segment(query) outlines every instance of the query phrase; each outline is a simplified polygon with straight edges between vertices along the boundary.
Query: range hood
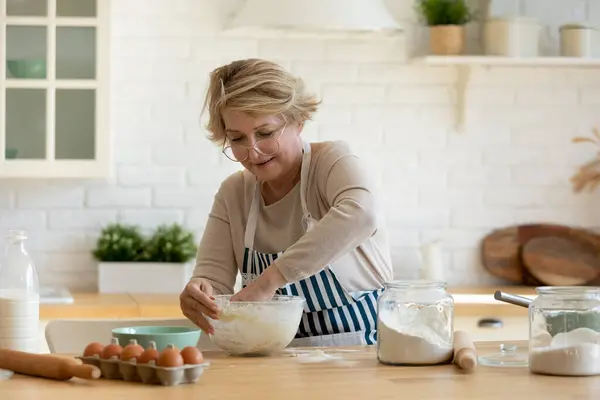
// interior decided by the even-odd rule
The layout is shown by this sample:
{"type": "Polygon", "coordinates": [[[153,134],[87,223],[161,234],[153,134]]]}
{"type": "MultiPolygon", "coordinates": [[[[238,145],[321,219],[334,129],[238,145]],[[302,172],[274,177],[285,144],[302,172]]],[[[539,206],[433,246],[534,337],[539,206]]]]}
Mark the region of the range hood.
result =
{"type": "Polygon", "coordinates": [[[231,29],[257,29],[321,33],[326,32],[347,32],[351,33],[374,32],[385,32],[390,33],[401,30],[401,26],[392,16],[382,0],[247,0],[227,27],[231,29]]]}

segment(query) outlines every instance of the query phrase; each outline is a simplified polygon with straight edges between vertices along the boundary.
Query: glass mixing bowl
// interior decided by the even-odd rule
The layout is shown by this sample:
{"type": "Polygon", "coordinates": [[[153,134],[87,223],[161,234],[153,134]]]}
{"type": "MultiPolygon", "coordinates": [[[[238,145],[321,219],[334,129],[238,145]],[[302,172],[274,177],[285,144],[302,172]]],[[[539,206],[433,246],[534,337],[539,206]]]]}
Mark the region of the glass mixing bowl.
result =
{"type": "Polygon", "coordinates": [[[219,319],[213,319],[206,317],[214,329],[214,333],[210,335],[211,339],[216,346],[232,355],[239,356],[264,356],[285,349],[294,338],[298,329],[302,316],[305,302],[304,298],[297,296],[286,296],[278,295],[267,301],[258,301],[246,302],[230,301],[231,295],[215,295],[215,301],[220,310],[219,319]]]}

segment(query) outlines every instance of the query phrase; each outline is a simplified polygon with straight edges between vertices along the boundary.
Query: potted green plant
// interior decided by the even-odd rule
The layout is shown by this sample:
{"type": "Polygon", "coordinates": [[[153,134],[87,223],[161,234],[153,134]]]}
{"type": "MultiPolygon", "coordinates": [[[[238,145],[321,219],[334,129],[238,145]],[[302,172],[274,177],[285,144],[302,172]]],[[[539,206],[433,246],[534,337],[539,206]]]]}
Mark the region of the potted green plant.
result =
{"type": "Polygon", "coordinates": [[[98,290],[102,293],[180,293],[192,275],[197,248],[195,242],[193,234],[177,224],[159,226],[154,232],[147,236],[142,233],[139,227],[116,223],[112,223],[103,228],[93,251],[93,256],[98,262],[98,290]]]}
{"type": "Polygon", "coordinates": [[[463,53],[465,48],[466,36],[465,25],[473,20],[473,13],[465,0],[419,0],[416,4],[417,12],[425,25],[429,27],[431,52],[436,55],[459,55],[463,53]]]}

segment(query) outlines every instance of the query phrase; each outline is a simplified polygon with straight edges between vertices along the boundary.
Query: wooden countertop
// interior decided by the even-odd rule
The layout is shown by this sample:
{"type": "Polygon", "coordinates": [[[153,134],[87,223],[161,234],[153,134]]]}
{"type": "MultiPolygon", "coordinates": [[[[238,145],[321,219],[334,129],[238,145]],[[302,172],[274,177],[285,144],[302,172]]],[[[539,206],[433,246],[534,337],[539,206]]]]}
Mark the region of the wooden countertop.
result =
{"type": "Polygon", "coordinates": [[[183,317],[179,307],[179,300],[178,295],[167,295],[155,294],[151,295],[137,294],[112,294],[90,293],[73,293],[74,302],[70,304],[40,304],[40,319],[45,320],[63,318],[72,318],[76,319],[85,318],[159,318],[183,317]]]}
{"type": "MultiPolygon", "coordinates": [[[[41,304],[40,309],[40,319],[45,320],[63,318],[175,318],[183,317],[179,307],[179,295],[143,294],[111,294],[89,293],[73,293],[74,304],[41,304]]],[[[461,316],[527,316],[527,309],[499,302],[493,298],[493,294],[496,290],[500,290],[515,294],[530,296],[535,294],[534,288],[518,286],[515,287],[465,288],[452,288],[448,290],[455,298],[455,314],[461,316]]]]}
{"type": "MultiPolygon", "coordinates": [[[[504,400],[508,398],[525,399],[563,399],[567,398],[588,399],[596,398],[600,392],[600,377],[556,377],[531,374],[526,367],[506,368],[478,366],[471,374],[466,374],[453,365],[426,367],[405,367],[385,366],[377,362],[374,346],[346,348],[342,354],[345,363],[300,363],[299,358],[286,355],[256,358],[239,358],[226,356],[222,353],[205,352],[205,357],[211,364],[197,383],[170,387],[164,387],[100,379],[96,381],[84,381],[76,379],[66,382],[55,381],[18,375],[7,381],[0,381],[0,399],[39,400],[96,400],[114,398],[138,398],[148,400],[165,398],[174,399],[242,399],[246,400],[259,399],[395,399],[400,398],[430,400],[473,399],[504,400]]],[[[493,352],[499,347],[499,342],[478,342],[476,346],[480,355],[493,352]]],[[[334,348],[327,348],[324,352],[335,353],[334,348]]],[[[514,342],[525,346],[527,342],[514,342]]]]}

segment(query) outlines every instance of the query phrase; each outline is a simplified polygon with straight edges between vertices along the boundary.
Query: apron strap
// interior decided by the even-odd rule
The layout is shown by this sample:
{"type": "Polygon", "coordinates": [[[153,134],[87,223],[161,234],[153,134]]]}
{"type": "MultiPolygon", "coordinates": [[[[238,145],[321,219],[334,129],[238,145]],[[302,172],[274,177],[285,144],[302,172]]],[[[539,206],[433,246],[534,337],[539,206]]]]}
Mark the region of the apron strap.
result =
{"type": "Polygon", "coordinates": [[[304,153],[302,156],[302,167],[300,171],[300,201],[302,204],[302,214],[305,220],[311,218],[310,211],[308,211],[308,207],[306,204],[306,186],[308,183],[308,172],[310,169],[310,143],[306,142],[303,142],[304,149],[304,153]]]}
{"type": "Polygon", "coordinates": [[[258,209],[260,202],[260,182],[257,180],[255,180],[255,186],[253,198],[248,216],[247,226],[246,226],[244,242],[245,248],[250,249],[254,249],[254,239],[257,223],[259,211],[258,209]]]}
{"type": "Polygon", "coordinates": [[[301,181],[300,183],[301,187],[301,191],[300,195],[303,214],[303,224],[305,232],[308,230],[309,224],[312,219],[312,217],[309,210],[308,210],[306,198],[308,180],[308,176],[310,168],[311,158],[311,150],[310,143],[303,141],[303,149],[304,151],[302,164],[301,169],[301,181]]]}
{"type": "MultiPolygon", "coordinates": [[[[248,216],[244,239],[244,246],[249,249],[254,249],[254,238],[257,225],[259,210],[259,206],[261,201],[260,186],[260,182],[255,179],[255,184],[254,193],[248,216]]],[[[312,217],[308,209],[305,196],[307,185],[308,175],[310,167],[311,157],[311,148],[308,142],[303,141],[303,158],[302,158],[300,187],[301,191],[300,195],[303,214],[303,224],[306,232],[308,223],[312,217]]]]}

